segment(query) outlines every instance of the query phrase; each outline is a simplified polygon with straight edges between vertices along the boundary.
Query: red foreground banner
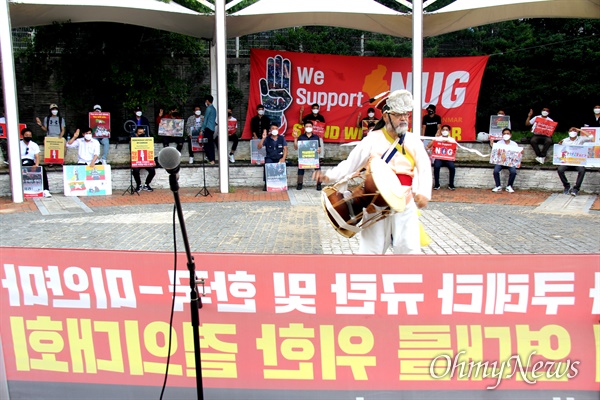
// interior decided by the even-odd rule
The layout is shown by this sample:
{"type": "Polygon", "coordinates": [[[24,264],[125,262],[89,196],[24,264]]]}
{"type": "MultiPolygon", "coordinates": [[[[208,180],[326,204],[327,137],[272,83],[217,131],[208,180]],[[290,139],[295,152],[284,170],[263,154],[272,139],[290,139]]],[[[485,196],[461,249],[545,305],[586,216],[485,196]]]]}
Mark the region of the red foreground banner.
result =
{"type": "MultiPolygon", "coordinates": [[[[596,393],[600,382],[600,255],[362,256],[195,254],[198,277],[206,278],[203,308],[199,311],[204,388],[220,390],[226,400],[228,391],[233,389],[295,391],[384,391],[396,400],[402,391],[476,391],[503,390],[596,393]]],[[[173,274],[171,253],[1,248],[1,334],[7,382],[28,382],[21,390],[45,382],[159,387],[166,367],[168,334],[172,334],[169,387],[195,388],[192,328],[190,322],[188,273],[184,255],[178,255],[180,269],[173,274]],[[175,315],[172,329],[168,322],[173,293],[175,297],[175,315]]]]}
{"type": "MultiPolygon", "coordinates": [[[[349,142],[360,140],[363,134],[362,127],[357,124],[358,114],[366,118],[368,108],[375,106],[368,101],[381,93],[390,90],[406,89],[412,92],[412,67],[410,58],[398,58],[342,56],[251,49],[250,92],[247,116],[242,138],[251,139],[250,119],[256,115],[256,106],[262,103],[265,107],[265,115],[276,122],[290,141],[293,126],[299,127],[300,111],[304,107],[303,117],[311,113],[311,105],[317,102],[320,106],[320,114],[325,117],[326,127],[323,137],[325,142],[349,142]]],[[[436,104],[436,113],[442,117],[442,123],[452,126],[452,136],[459,141],[475,141],[476,109],[481,83],[488,56],[475,57],[443,58],[426,58],[423,62],[423,109],[429,104],[436,104]]],[[[378,110],[375,117],[381,118],[378,110]]]]}

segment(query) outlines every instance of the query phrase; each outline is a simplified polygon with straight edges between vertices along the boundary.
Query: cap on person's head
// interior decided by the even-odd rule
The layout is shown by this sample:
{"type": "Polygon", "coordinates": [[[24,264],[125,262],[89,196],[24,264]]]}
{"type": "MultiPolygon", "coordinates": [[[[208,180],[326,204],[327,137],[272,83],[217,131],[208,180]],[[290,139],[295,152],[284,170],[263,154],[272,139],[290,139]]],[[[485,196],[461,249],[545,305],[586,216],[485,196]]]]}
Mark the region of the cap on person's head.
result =
{"type": "Polygon", "coordinates": [[[95,104],[97,105],[94,105],[93,109],[96,110],[101,110],[102,108],[99,104],[95,104]]]}
{"type": "Polygon", "coordinates": [[[433,110],[435,113],[436,109],[436,106],[433,104],[429,104],[426,109],[427,110],[433,110]]]}
{"type": "Polygon", "coordinates": [[[262,104],[258,104],[256,108],[257,110],[262,109],[264,109],[264,105],[262,104]]]}
{"type": "Polygon", "coordinates": [[[51,110],[56,108],[57,109],[58,109],[58,105],[54,103],[52,103],[51,105],[50,103],[49,109],[51,110]]]}
{"type": "Polygon", "coordinates": [[[407,113],[413,111],[413,99],[412,95],[409,91],[405,90],[397,90],[392,92],[377,103],[376,108],[382,110],[382,112],[387,113],[393,112],[396,113],[407,113]]]}
{"type": "Polygon", "coordinates": [[[136,106],[135,109],[135,111],[142,111],[142,108],[140,106],[136,106]]]}

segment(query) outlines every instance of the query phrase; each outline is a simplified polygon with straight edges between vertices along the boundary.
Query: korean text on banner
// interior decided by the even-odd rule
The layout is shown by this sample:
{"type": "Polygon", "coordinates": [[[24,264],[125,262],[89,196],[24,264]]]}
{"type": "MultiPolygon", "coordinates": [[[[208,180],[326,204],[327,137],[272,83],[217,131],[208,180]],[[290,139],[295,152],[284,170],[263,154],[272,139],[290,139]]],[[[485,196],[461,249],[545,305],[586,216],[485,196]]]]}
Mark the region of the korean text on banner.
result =
{"type": "MultiPolygon", "coordinates": [[[[325,142],[350,142],[363,139],[363,130],[356,123],[358,112],[366,116],[368,108],[374,106],[368,101],[381,93],[390,90],[406,89],[412,91],[412,67],[410,58],[361,57],[328,55],[251,49],[250,91],[247,114],[242,139],[252,138],[250,121],[258,104],[265,105],[265,114],[279,126],[279,131],[286,134],[286,139],[291,140],[292,127],[297,123],[301,107],[308,108],[314,103],[320,104],[320,113],[326,120],[323,135],[319,134],[325,142]]],[[[429,104],[435,104],[443,123],[453,126],[453,136],[458,142],[475,140],[476,109],[482,79],[488,56],[478,57],[444,58],[426,58],[423,62],[423,108],[429,104]]]]}
{"type": "MultiPolygon", "coordinates": [[[[276,391],[270,399],[283,399],[292,391],[295,398],[313,398],[314,391],[328,391],[330,398],[342,398],[347,391],[379,392],[364,398],[397,399],[423,391],[443,391],[446,399],[473,398],[488,398],[490,388],[506,393],[497,398],[507,398],[518,391],[530,399],[550,399],[568,391],[576,398],[595,399],[600,381],[600,255],[483,255],[423,257],[417,264],[411,256],[369,256],[374,267],[365,272],[364,256],[205,254],[196,275],[207,280],[201,313],[202,366],[204,387],[214,391],[216,400],[235,398],[232,391],[249,390],[276,391]]],[[[173,335],[169,384],[186,389],[195,385],[192,329],[189,320],[189,272],[178,270],[173,281],[170,253],[16,248],[3,248],[0,254],[0,330],[8,384],[26,381],[21,398],[35,398],[40,388],[66,392],[71,384],[82,385],[97,397],[108,385],[113,393],[146,386],[159,388],[167,357],[166,336],[173,335]],[[168,325],[168,311],[173,295],[175,307],[173,326],[168,325]]]]}

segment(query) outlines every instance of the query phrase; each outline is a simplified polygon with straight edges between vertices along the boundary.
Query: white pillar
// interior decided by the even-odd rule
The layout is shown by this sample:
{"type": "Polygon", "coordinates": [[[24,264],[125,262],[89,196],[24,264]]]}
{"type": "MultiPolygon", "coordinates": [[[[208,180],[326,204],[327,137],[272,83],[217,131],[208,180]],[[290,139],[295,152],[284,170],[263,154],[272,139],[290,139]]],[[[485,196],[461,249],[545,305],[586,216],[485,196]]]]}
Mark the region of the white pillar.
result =
{"type": "Polygon", "coordinates": [[[10,162],[9,168],[11,185],[12,200],[16,203],[22,203],[24,199],[23,193],[22,178],[20,155],[18,115],[18,107],[16,85],[16,79],[13,55],[12,34],[10,19],[10,14],[8,0],[0,0],[0,56],[2,67],[2,75],[4,99],[6,123],[8,134],[8,154],[10,162]]]}
{"type": "Polygon", "coordinates": [[[412,69],[413,72],[412,77],[413,81],[412,85],[414,102],[413,115],[413,132],[420,136],[422,134],[421,130],[422,110],[422,84],[423,62],[423,0],[413,0],[412,4],[413,18],[412,34],[413,38],[412,69]]]}
{"type": "Polygon", "coordinates": [[[227,127],[228,123],[227,110],[227,53],[227,43],[225,13],[225,0],[215,0],[215,24],[216,72],[217,82],[216,86],[217,92],[217,105],[219,152],[219,180],[221,193],[229,193],[229,177],[228,170],[229,166],[228,155],[228,138],[227,127]]]}

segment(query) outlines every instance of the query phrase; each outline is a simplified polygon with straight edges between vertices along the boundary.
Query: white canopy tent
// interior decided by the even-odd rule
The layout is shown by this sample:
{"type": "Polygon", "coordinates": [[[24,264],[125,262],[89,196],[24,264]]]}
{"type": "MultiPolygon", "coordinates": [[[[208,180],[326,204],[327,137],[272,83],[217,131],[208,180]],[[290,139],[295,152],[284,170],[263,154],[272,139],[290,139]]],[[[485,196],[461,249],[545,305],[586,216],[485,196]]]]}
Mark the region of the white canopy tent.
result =
{"type": "MultiPolygon", "coordinates": [[[[225,10],[239,0],[233,0],[227,7],[224,0],[216,0],[214,8],[204,0],[197,0],[217,13],[201,14],[173,3],[150,0],[0,0],[0,28],[5,110],[10,133],[9,152],[11,159],[19,159],[17,128],[17,105],[11,35],[11,27],[36,26],[60,22],[117,22],[155,28],[199,38],[211,39],[217,46],[217,57],[211,57],[212,63],[211,70],[216,72],[213,89],[216,93],[220,127],[226,127],[226,91],[226,67],[225,52],[218,49],[219,42],[225,42],[225,37],[238,37],[252,33],[296,26],[315,25],[342,27],[375,32],[401,37],[413,37],[413,79],[419,79],[422,60],[422,36],[434,36],[490,23],[521,18],[600,18],[600,0],[469,0],[459,0],[435,12],[422,13],[423,0],[413,0],[414,16],[392,10],[372,0],[307,0],[300,2],[293,0],[261,0],[231,15],[225,15],[225,10]]],[[[228,192],[226,145],[227,136],[224,131],[219,137],[221,192],[228,192]]],[[[23,202],[20,169],[11,164],[11,182],[14,202],[23,202]]],[[[420,82],[413,82],[416,104],[421,104],[420,82]]],[[[420,121],[421,110],[417,106],[414,117],[420,121]]],[[[420,133],[420,124],[416,123],[412,128],[420,133]]],[[[403,0],[396,0],[399,4],[412,5],[403,0]]],[[[424,6],[434,3],[430,0],[424,6]]]]}

